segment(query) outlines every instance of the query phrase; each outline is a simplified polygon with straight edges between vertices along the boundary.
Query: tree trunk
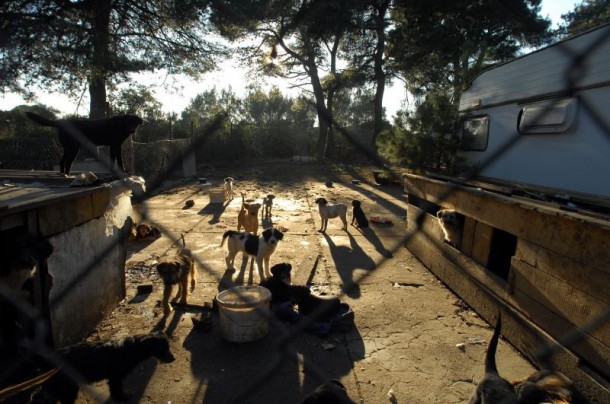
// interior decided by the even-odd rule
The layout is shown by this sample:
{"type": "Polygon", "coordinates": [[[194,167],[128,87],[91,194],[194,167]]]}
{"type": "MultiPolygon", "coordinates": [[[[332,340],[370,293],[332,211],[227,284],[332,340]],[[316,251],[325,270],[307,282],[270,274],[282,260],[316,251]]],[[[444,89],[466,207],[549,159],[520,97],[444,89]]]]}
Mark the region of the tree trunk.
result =
{"type": "Polygon", "coordinates": [[[91,63],[89,75],[90,113],[90,118],[95,119],[104,118],[106,114],[106,101],[107,97],[106,88],[110,35],[109,29],[110,25],[110,17],[112,6],[111,0],[98,0],[92,3],[92,13],[94,34],[93,37],[93,57],[91,63]]]}
{"type": "Polygon", "coordinates": [[[306,48],[306,53],[301,61],[304,68],[310,79],[312,86],[315,99],[319,128],[318,135],[318,139],[316,147],[316,157],[318,161],[323,161],[326,156],[327,141],[331,118],[326,107],[324,93],[320,80],[315,59],[315,53],[309,37],[304,29],[301,29],[300,32],[302,40],[306,48]]]}
{"type": "Polygon", "coordinates": [[[316,108],[318,119],[319,130],[318,135],[318,140],[316,148],[316,156],[318,161],[322,161],[326,158],[326,153],[328,133],[330,126],[330,119],[328,111],[326,107],[322,87],[317,72],[317,67],[313,65],[314,73],[309,72],[316,102],[316,108]]]}
{"type": "Polygon", "coordinates": [[[377,43],[374,58],[374,70],[376,86],[376,90],[374,100],[374,118],[373,131],[369,143],[370,150],[375,150],[376,140],[383,127],[383,99],[386,81],[386,76],[384,70],[384,56],[386,37],[386,25],[385,16],[389,6],[390,0],[385,0],[378,3],[376,21],[377,43]]]}

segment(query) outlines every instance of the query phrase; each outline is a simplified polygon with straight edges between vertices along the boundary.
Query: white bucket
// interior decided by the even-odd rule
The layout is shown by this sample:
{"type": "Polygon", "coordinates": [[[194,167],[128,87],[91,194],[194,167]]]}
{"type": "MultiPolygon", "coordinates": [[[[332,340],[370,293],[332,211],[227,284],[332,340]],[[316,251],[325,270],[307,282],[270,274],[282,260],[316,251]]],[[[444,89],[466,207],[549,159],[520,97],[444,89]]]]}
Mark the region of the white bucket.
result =
{"type": "Polygon", "coordinates": [[[262,338],[267,335],[269,326],[268,319],[270,311],[269,309],[271,297],[271,293],[267,288],[260,286],[237,286],[221,292],[217,296],[217,301],[219,308],[221,335],[225,340],[233,342],[244,342],[253,341],[262,338]]]}
{"type": "Polygon", "coordinates": [[[222,189],[210,189],[209,191],[210,203],[224,203],[224,190],[222,189]]]}

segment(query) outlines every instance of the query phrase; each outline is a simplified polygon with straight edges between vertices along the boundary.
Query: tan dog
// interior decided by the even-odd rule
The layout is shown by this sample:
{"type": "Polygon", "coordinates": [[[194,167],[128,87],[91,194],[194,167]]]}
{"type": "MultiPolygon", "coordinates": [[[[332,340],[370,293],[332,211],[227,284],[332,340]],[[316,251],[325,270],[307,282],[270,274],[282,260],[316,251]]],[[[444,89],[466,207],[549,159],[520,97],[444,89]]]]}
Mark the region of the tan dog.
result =
{"type": "Polygon", "coordinates": [[[248,232],[257,235],[258,229],[258,212],[261,207],[261,203],[246,203],[243,192],[242,195],[242,204],[241,209],[238,215],[238,219],[237,230],[241,231],[242,226],[246,232],[248,232]]]}
{"type": "Polygon", "coordinates": [[[195,289],[196,283],[196,270],[194,261],[190,250],[185,247],[184,236],[182,237],[183,247],[178,254],[174,256],[164,258],[157,266],[158,272],[164,283],[164,288],[162,306],[166,317],[172,310],[169,301],[172,291],[174,285],[178,284],[178,290],[175,296],[172,300],[173,303],[180,298],[180,304],[188,304],[189,289],[188,286],[190,278],[190,285],[191,291],[195,289]]]}
{"type": "Polygon", "coordinates": [[[225,200],[232,200],[234,197],[234,186],[233,188],[234,179],[231,177],[226,177],[224,180],[224,196],[225,200]]]}
{"type": "Polygon", "coordinates": [[[271,213],[273,206],[273,201],[275,198],[274,194],[269,194],[263,198],[263,212],[262,214],[263,218],[266,217],[271,217],[272,213],[271,213]]]}
{"type": "Polygon", "coordinates": [[[459,213],[454,210],[446,209],[442,209],[437,212],[437,216],[439,224],[443,232],[444,240],[455,248],[460,248],[463,225],[463,217],[459,213]]]}

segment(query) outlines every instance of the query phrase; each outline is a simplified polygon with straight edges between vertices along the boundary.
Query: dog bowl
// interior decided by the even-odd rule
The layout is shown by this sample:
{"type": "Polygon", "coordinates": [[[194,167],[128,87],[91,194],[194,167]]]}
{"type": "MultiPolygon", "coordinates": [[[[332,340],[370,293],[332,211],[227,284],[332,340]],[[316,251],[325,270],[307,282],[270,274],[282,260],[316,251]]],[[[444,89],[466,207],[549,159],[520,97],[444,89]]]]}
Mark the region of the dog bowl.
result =
{"type": "Polygon", "coordinates": [[[199,177],[201,178],[198,178],[199,183],[202,184],[206,184],[207,182],[207,178],[203,177],[199,177]]]}
{"type": "Polygon", "coordinates": [[[223,339],[232,342],[247,342],[257,340],[266,336],[268,332],[269,324],[268,320],[270,311],[269,309],[271,297],[271,293],[267,288],[260,286],[236,286],[218,294],[216,298],[218,304],[221,333],[223,339]]]}

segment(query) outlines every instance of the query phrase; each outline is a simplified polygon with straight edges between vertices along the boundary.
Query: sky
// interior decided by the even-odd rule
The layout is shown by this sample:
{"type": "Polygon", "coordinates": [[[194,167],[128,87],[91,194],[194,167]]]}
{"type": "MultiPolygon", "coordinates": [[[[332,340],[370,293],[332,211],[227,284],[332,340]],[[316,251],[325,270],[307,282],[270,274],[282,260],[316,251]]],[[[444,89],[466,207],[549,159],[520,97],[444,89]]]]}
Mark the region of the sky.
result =
{"type": "MultiPolygon", "coordinates": [[[[195,82],[191,79],[184,77],[170,77],[160,74],[146,74],[140,75],[139,81],[150,87],[157,99],[162,102],[162,110],[166,113],[174,112],[179,113],[187,107],[192,99],[199,94],[214,87],[218,90],[231,88],[239,97],[245,95],[248,83],[252,82],[251,78],[246,77],[246,72],[238,67],[234,61],[227,61],[220,64],[218,71],[206,73],[199,82],[195,82]]],[[[38,103],[54,107],[64,114],[76,114],[84,116],[88,115],[88,98],[83,99],[79,105],[64,94],[37,92],[37,98],[31,103],[38,103]]],[[[403,83],[398,81],[386,88],[384,96],[384,103],[387,113],[387,118],[391,120],[397,111],[406,107],[409,101],[403,83]]],[[[554,29],[561,21],[561,15],[573,10],[576,4],[582,2],[577,0],[542,0],[541,15],[551,19],[554,29]]],[[[19,105],[27,104],[18,94],[1,94],[0,99],[0,110],[9,110],[19,105]]],[[[297,92],[289,90],[290,84],[279,79],[267,80],[267,85],[277,85],[285,95],[296,96],[297,92]]]]}

